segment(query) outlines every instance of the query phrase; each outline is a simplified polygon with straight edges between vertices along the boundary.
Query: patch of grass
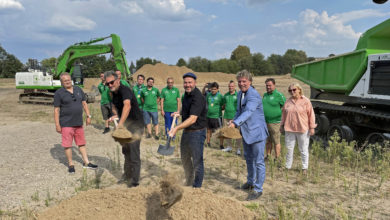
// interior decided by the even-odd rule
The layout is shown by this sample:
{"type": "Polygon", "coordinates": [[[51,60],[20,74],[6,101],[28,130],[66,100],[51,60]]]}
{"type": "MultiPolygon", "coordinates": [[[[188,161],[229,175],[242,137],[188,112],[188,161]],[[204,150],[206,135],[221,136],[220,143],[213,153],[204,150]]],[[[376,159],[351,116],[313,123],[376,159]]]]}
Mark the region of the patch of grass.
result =
{"type": "Polygon", "coordinates": [[[39,201],[39,192],[37,191],[35,191],[31,197],[32,201],[37,201],[35,202],[39,201]]]}

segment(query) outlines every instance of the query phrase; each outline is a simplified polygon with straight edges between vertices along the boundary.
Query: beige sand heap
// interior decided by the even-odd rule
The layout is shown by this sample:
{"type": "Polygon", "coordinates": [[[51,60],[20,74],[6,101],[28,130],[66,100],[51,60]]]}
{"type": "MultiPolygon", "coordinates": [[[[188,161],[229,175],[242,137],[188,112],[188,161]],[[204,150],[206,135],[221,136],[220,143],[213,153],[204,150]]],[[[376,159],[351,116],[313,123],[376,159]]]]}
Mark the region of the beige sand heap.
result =
{"type": "Polygon", "coordinates": [[[124,143],[128,143],[132,141],[133,141],[133,136],[131,132],[124,127],[118,127],[120,128],[116,128],[112,134],[112,136],[114,139],[116,141],[122,144],[124,143]]]}
{"type": "Polygon", "coordinates": [[[161,194],[161,205],[165,208],[169,208],[176,203],[181,200],[183,194],[183,190],[182,186],[178,184],[178,181],[175,175],[171,174],[167,174],[160,182],[161,194]]]}
{"type": "Polygon", "coordinates": [[[219,130],[219,137],[222,137],[232,139],[238,139],[242,138],[242,137],[238,128],[237,128],[224,127],[219,130]]]}
{"type": "Polygon", "coordinates": [[[204,219],[225,219],[229,220],[246,219],[259,219],[255,212],[253,212],[247,208],[240,202],[234,199],[226,198],[215,194],[208,190],[189,187],[183,187],[183,195],[182,199],[168,209],[161,206],[160,192],[156,186],[140,186],[132,188],[96,189],[82,192],[67,200],[62,201],[56,206],[50,208],[38,215],[38,219],[46,219],[50,220],[61,219],[105,220],[110,219],[204,219]]]}

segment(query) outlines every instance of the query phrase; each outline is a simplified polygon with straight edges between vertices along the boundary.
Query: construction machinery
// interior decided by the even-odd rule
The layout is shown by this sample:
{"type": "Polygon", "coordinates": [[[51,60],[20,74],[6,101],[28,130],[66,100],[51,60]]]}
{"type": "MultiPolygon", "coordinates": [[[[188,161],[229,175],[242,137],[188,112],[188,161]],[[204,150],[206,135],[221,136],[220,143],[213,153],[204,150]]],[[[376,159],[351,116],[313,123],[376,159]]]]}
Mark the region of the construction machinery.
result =
{"type": "MultiPolygon", "coordinates": [[[[116,65],[117,70],[120,70],[122,74],[122,79],[126,79],[131,78],[131,73],[129,69],[122,44],[119,36],[115,34],[109,35],[111,36],[94,39],[90,41],[77,43],[67,48],[59,58],[57,59],[55,68],[47,72],[39,70],[33,69],[28,72],[19,72],[15,74],[16,89],[24,89],[24,91],[19,97],[20,102],[24,103],[45,104],[52,104],[54,100],[54,94],[57,89],[61,88],[61,83],[59,79],[60,74],[67,71],[71,76],[74,86],[84,87],[84,78],[81,66],[77,61],[79,58],[110,53],[116,65]],[[94,44],[106,39],[111,38],[112,42],[108,44],[94,44]]],[[[95,98],[95,91],[90,93],[86,93],[88,103],[94,102],[95,98]]]]}
{"type": "Polygon", "coordinates": [[[383,142],[390,139],[390,18],[368,30],[362,34],[354,51],[347,53],[294,66],[292,72],[292,76],[309,85],[311,89],[311,98],[314,110],[316,114],[316,121],[318,125],[316,129],[316,138],[329,139],[336,131],[342,139],[349,141],[356,140],[362,143],[370,143],[383,142]]]}

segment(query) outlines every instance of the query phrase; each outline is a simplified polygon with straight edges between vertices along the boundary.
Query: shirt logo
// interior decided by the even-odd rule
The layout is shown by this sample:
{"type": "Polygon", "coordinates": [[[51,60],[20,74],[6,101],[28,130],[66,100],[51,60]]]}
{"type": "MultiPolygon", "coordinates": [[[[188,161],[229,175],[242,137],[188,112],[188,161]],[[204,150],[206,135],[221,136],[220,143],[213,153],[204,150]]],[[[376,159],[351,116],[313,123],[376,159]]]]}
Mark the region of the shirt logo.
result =
{"type": "Polygon", "coordinates": [[[172,93],[175,93],[175,91],[172,91],[172,93]]]}
{"type": "Polygon", "coordinates": [[[155,94],[155,91],[152,91],[152,94],[155,94]]]}

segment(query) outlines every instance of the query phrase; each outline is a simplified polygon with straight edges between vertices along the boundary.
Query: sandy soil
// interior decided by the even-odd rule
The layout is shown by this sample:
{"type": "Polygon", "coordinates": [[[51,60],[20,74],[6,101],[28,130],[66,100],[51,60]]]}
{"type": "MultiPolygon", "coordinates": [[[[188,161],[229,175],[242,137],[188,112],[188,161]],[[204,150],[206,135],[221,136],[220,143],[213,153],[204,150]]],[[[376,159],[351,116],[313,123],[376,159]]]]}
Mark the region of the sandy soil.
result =
{"type": "MultiPolygon", "coordinates": [[[[73,149],[76,172],[73,176],[67,173],[66,158],[60,145],[61,137],[55,130],[53,119],[53,106],[22,104],[17,103],[19,91],[14,89],[12,80],[0,80],[0,144],[1,149],[0,160],[0,218],[28,218],[50,216],[51,210],[56,210],[59,214],[61,207],[70,208],[73,202],[78,201],[86,208],[91,208],[91,204],[96,204],[95,213],[112,213],[106,208],[123,204],[134,205],[138,216],[142,219],[153,219],[149,214],[159,210],[158,206],[149,206],[148,202],[155,204],[158,199],[159,182],[164,175],[172,173],[182,180],[183,174],[179,153],[177,147],[173,156],[163,157],[157,154],[158,145],[166,142],[162,139],[158,141],[142,139],[141,152],[142,166],[140,187],[127,189],[125,185],[116,184],[122,174],[123,157],[117,143],[112,140],[110,134],[102,135],[102,123],[96,119],[100,113],[98,102],[90,105],[96,116],[92,126],[85,127],[89,159],[100,166],[99,170],[82,170],[82,161],[77,149],[73,149]]],[[[344,211],[348,215],[361,218],[390,219],[390,184],[387,180],[379,191],[375,190],[379,177],[372,173],[365,173],[357,177],[352,171],[344,174],[344,180],[333,181],[326,171],[332,168],[323,163],[318,178],[314,182],[314,174],[309,173],[309,181],[304,181],[299,171],[299,157],[294,160],[294,170],[288,174],[271,167],[267,163],[267,176],[264,188],[264,195],[256,202],[245,202],[247,192],[236,189],[245,181],[246,171],[244,157],[219,151],[214,138],[215,147],[205,149],[205,177],[202,191],[185,188],[183,199],[172,207],[173,212],[163,212],[162,216],[173,219],[247,219],[255,215],[275,219],[283,210],[287,213],[292,212],[294,216],[302,218],[306,212],[308,217],[318,219],[339,218],[344,211]],[[355,181],[358,177],[358,194],[355,194],[355,181]],[[193,211],[186,211],[190,203],[195,205],[193,211]],[[229,214],[221,218],[232,210],[238,215],[229,214]],[[253,207],[250,209],[242,209],[243,205],[253,207]],[[238,216],[243,216],[246,218],[233,218],[238,216]],[[222,203],[222,207],[216,203],[222,203]]],[[[276,76],[277,84],[282,92],[286,92],[287,86],[293,80],[288,76],[276,76]]],[[[256,77],[253,83],[260,93],[264,93],[264,77],[256,77]]],[[[90,85],[97,83],[99,79],[88,79],[90,85]]],[[[81,210],[75,210],[75,216],[67,216],[74,219],[81,210]]],[[[165,83],[157,82],[157,87],[163,87],[165,83]]],[[[226,92],[228,87],[221,87],[222,92],[226,92]]],[[[173,145],[178,146],[177,140],[173,145]]],[[[181,89],[180,83],[176,86],[181,89]]]]}

